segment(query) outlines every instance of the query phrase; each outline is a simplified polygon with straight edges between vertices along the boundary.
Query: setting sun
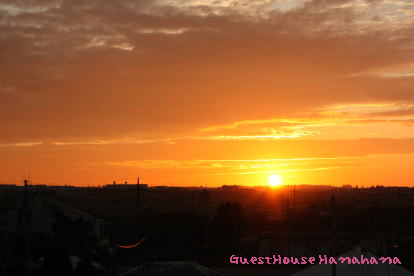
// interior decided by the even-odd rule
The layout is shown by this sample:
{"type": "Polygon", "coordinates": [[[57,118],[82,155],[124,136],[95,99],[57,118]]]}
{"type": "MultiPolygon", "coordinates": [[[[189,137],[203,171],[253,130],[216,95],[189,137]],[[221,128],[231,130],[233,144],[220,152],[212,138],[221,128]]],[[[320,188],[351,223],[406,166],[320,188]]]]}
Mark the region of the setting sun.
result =
{"type": "Polygon", "coordinates": [[[276,187],[274,186],[279,186],[282,182],[282,180],[280,176],[276,175],[271,175],[268,180],[269,186],[276,187]]]}

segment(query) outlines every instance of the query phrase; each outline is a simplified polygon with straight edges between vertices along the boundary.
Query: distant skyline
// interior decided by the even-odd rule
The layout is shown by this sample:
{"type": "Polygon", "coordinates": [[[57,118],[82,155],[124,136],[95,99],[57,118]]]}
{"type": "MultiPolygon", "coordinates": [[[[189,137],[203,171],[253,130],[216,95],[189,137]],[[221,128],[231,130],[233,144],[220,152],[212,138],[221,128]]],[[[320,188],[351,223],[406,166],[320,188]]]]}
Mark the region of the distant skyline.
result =
{"type": "Polygon", "coordinates": [[[209,0],[41,1],[1,0],[0,8],[0,182],[19,182],[23,174],[31,173],[32,182],[80,185],[110,183],[114,180],[134,182],[137,176],[150,185],[208,186],[231,185],[265,185],[272,174],[280,176],[285,184],[305,184],[414,186],[414,85],[414,3],[409,0],[233,0],[217,1],[209,0]]]}

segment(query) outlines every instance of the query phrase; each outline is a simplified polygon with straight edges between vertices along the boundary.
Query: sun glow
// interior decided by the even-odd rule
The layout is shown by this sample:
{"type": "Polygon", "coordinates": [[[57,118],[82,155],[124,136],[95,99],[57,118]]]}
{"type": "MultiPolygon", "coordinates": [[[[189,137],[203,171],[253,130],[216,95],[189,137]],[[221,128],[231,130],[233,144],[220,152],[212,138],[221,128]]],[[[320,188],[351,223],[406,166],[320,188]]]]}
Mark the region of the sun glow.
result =
{"type": "Polygon", "coordinates": [[[282,181],[281,177],[277,175],[272,175],[268,178],[268,182],[269,186],[275,187],[281,185],[282,181]]]}

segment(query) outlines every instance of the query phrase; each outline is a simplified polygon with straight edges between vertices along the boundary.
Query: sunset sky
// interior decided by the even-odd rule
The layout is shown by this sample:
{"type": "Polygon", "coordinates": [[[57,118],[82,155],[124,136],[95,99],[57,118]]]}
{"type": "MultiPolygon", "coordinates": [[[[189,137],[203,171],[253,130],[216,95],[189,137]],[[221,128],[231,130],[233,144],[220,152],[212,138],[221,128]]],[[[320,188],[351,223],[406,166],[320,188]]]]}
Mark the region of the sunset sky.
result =
{"type": "Polygon", "coordinates": [[[42,1],[22,0],[0,0],[0,183],[16,183],[29,174],[34,183],[85,185],[101,185],[113,182],[134,181],[138,175],[149,185],[207,185],[216,186],[224,184],[266,185],[268,177],[273,174],[281,176],[284,184],[414,185],[414,2],[410,0],[145,0],[136,1],[92,0],[42,1]]]}

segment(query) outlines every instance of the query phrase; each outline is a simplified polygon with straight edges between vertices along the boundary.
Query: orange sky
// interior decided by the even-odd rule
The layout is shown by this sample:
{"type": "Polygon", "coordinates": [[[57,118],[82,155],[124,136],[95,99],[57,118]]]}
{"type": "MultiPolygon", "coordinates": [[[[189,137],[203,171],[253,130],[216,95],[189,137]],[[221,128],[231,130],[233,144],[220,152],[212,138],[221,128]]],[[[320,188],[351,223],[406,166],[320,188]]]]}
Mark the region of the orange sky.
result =
{"type": "Polygon", "coordinates": [[[22,176],[30,174],[34,183],[97,185],[128,179],[133,182],[138,176],[151,185],[220,185],[224,184],[265,185],[270,174],[281,175],[285,184],[414,185],[414,117],[414,3],[409,0],[258,0],[165,0],[117,1],[95,0],[42,1],[2,0],[0,6],[0,182],[19,182],[22,176]]]}

